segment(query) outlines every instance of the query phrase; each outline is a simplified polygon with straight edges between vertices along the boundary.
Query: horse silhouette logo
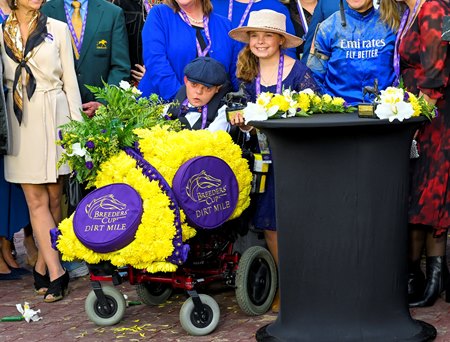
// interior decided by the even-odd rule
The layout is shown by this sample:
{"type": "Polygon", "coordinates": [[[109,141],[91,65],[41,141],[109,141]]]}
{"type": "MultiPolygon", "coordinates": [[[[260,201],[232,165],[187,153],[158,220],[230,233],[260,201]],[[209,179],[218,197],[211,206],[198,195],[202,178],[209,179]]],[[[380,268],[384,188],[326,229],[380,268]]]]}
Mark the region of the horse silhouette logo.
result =
{"type": "MultiPolygon", "coordinates": [[[[98,210],[109,211],[118,211],[120,212],[126,210],[127,205],[116,199],[113,194],[109,194],[95,199],[90,202],[90,203],[86,205],[85,210],[86,214],[92,219],[99,218],[94,215],[98,210]]],[[[123,216],[127,214],[122,215],[117,216],[123,216]]]]}
{"type": "Polygon", "coordinates": [[[96,45],[96,48],[99,49],[106,49],[107,47],[107,41],[103,39],[99,41],[98,41],[96,45]]]}
{"type": "Polygon", "coordinates": [[[211,189],[221,187],[222,181],[206,173],[204,169],[201,172],[196,174],[191,177],[187,183],[186,188],[186,193],[193,201],[198,202],[198,198],[196,195],[199,191],[211,189]]]}

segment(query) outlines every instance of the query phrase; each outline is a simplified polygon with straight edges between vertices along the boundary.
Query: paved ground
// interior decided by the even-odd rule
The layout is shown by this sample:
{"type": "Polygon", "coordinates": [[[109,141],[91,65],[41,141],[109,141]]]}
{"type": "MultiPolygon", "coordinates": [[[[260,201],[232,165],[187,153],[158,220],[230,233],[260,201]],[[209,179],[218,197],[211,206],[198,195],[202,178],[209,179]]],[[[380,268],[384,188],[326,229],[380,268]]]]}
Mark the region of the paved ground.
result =
{"type": "MultiPolygon", "coordinates": [[[[124,318],[118,325],[106,327],[99,327],[93,324],[87,317],[84,310],[84,303],[87,295],[91,289],[88,277],[81,278],[70,283],[71,293],[62,301],[50,304],[42,303],[42,298],[35,296],[32,286],[33,281],[31,276],[26,276],[20,281],[0,281],[0,317],[17,315],[15,304],[27,302],[36,310],[41,310],[42,320],[37,322],[0,322],[0,341],[25,341],[29,342],[40,341],[117,341],[207,341],[255,341],[254,335],[258,328],[270,323],[276,318],[275,314],[269,313],[265,315],[256,317],[250,317],[242,313],[236,302],[233,291],[214,288],[209,292],[218,302],[221,312],[220,322],[215,332],[205,337],[193,337],[186,334],[179,322],[179,311],[186,297],[183,293],[175,294],[166,304],[156,307],[141,305],[131,306],[127,308],[124,318]]],[[[450,305],[439,299],[433,307],[411,310],[412,317],[423,320],[435,326],[438,332],[437,342],[450,342],[450,305]]],[[[127,283],[117,287],[132,300],[139,300],[133,287],[127,283]]],[[[19,240],[18,250],[19,254],[18,259],[23,264],[23,252],[19,240]]]]}

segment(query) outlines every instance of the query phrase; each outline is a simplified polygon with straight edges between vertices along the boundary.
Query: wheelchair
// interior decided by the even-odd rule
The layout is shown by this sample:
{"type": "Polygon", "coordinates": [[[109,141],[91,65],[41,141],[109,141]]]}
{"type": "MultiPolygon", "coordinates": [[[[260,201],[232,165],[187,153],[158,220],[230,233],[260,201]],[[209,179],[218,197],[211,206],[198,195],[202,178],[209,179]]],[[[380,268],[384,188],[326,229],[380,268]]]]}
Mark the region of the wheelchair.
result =
{"type": "Polygon", "coordinates": [[[215,229],[198,230],[197,235],[189,241],[190,249],[187,261],[174,272],[164,273],[152,273],[129,266],[118,268],[107,262],[89,266],[92,289],[85,301],[85,310],[90,320],[101,327],[117,324],[122,320],[127,306],[124,295],[114,286],[104,284],[108,282],[117,285],[127,281],[136,287],[137,295],[144,304],[151,306],[157,306],[166,302],[170,297],[175,289],[185,290],[189,296],[180,309],[179,318],[181,325],[188,334],[200,336],[210,334],[217,326],[220,319],[220,309],[214,298],[204,293],[206,285],[217,282],[234,289],[237,303],[244,313],[255,316],[263,314],[269,310],[277,289],[277,269],[273,258],[266,248],[259,246],[253,246],[247,249],[241,254],[234,251],[233,247],[238,237],[246,234],[249,229],[237,229],[232,226],[246,226],[235,222],[239,220],[232,220],[215,229]]]}

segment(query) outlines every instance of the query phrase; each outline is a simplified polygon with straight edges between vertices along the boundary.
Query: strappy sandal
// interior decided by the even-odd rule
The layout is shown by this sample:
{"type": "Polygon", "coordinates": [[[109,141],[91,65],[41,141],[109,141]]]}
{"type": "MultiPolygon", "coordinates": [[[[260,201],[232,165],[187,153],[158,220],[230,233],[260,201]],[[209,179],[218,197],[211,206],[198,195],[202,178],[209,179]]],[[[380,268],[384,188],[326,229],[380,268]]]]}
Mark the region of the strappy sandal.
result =
{"type": "Polygon", "coordinates": [[[70,279],[69,274],[70,273],[66,270],[64,274],[58,278],[53,281],[51,281],[47,290],[44,297],[44,302],[49,303],[55,302],[60,300],[64,298],[64,297],[68,292],[68,284],[70,279]]]}
{"type": "Polygon", "coordinates": [[[50,283],[50,279],[47,273],[43,275],[37,272],[35,268],[33,268],[34,285],[36,294],[39,295],[45,295],[49,287],[50,283]]]}

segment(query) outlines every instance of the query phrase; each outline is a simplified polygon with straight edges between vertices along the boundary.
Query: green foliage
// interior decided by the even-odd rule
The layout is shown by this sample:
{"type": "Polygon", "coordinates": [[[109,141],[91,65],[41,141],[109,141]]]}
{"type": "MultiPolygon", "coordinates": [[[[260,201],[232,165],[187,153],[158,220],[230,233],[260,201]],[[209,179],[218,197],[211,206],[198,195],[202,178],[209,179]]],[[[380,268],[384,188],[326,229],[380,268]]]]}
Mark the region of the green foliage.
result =
{"type": "Polygon", "coordinates": [[[88,187],[93,186],[101,163],[105,161],[125,147],[133,146],[137,139],[134,130],[138,128],[149,128],[160,125],[168,125],[173,130],[178,131],[182,128],[179,120],[168,120],[163,116],[164,104],[154,93],[149,98],[139,97],[141,92],[125,83],[121,83],[120,87],[104,83],[104,87],[87,86],[98,101],[106,104],[99,107],[94,117],[90,118],[82,112],[83,121],[77,121],[73,120],[60,127],[60,140],[56,142],[61,145],[65,150],[58,165],[68,163],[79,181],[88,183],[88,187]]]}

